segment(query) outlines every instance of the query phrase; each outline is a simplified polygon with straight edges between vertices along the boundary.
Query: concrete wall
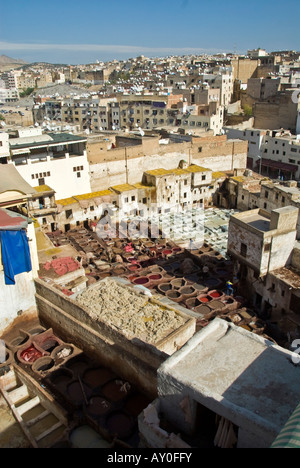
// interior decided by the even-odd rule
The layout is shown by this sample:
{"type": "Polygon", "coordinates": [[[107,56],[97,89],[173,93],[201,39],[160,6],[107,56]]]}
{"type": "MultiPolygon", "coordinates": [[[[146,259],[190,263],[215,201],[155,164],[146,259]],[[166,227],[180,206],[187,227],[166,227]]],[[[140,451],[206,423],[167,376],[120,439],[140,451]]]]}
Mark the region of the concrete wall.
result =
{"type": "Polygon", "coordinates": [[[32,272],[25,272],[15,276],[15,285],[5,285],[4,272],[0,270],[0,288],[1,292],[0,297],[0,334],[2,334],[11,326],[13,322],[20,314],[25,315],[30,315],[36,312],[35,289],[32,272]]]}
{"type": "Polygon", "coordinates": [[[230,171],[236,168],[246,168],[247,148],[248,143],[238,140],[231,140],[227,141],[226,137],[208,138],[196,138],[192,145],[188,142],[166,145],[166,147],[154,150],[150,153],[142,153],[143,148],[142,145],[128,148],[125,155],[125,148],[119,148],[107,151],[98,152],[94,149],[88,148],[88,157],[90,161],[91,187],[93,191],[104,189],[114,185],[125,183],[134,184],[142,180],[142,176],[145,171],[159,168],[172,169],[177,168],[181,159],[216,171],[230,171]]]}

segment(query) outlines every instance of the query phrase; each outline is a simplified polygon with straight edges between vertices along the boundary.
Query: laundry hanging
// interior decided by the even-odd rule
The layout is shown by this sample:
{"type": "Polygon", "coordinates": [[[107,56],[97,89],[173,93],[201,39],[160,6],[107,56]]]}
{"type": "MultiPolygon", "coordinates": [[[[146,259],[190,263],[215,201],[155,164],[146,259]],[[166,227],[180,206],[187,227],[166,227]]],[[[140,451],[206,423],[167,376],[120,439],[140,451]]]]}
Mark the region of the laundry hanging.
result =
{"type": "Polygon", "coordinates": [[[24,230],[6,230],[0,232],[1,248],[3,269],[4,269],[5,284],[10,285],[15,284],[15,275],[25,272],[31,271],[32,269],[29,246],[27,236],[24,230]]]}

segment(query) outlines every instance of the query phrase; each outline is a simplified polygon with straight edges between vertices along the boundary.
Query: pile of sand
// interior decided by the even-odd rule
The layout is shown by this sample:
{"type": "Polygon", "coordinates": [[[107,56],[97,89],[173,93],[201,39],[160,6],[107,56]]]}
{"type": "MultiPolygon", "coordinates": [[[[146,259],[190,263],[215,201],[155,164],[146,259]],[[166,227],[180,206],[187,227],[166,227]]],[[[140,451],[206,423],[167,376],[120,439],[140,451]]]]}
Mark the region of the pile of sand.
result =
{"type": "Polygon", "coordinates": [[[98,283],[97,285],[86,289],[76,297],[76,301],[86,309],[91,318],[95,320],[100,320],[119,329],[129,338],[136,337],[148,343],[155,343],[165,337],[171,332],[177,329],[185,323],[185,319],[180,315],[174,311],[162,305],[157,305],[144,295],[136,292],[127,287],[108,279],[98,283]]]}

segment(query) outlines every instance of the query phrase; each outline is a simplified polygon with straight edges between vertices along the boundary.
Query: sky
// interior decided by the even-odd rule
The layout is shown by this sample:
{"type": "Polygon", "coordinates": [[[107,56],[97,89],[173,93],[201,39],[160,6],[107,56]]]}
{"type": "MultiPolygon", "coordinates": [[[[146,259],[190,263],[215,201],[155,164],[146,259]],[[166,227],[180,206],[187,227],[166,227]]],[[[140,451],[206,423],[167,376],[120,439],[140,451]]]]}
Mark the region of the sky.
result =
{"type": "Polygon", "coordinates": [[[29,62],[43,61],[53,63],[76,64],[92,63],[96,61],[124,60],[142,55],[149,57],[162,57],[170,55],[182,55],[224,52],[247,53],[248,49],[263,48],[269,52],[277,50],[300,50],[300,31],[299,26],[300,0],[252,0],[248,2],[233,0],[222,1],[184,0],[112,0],[80,0],[16,0],[12,1],[0,0],[0,53],[29,62]]]}

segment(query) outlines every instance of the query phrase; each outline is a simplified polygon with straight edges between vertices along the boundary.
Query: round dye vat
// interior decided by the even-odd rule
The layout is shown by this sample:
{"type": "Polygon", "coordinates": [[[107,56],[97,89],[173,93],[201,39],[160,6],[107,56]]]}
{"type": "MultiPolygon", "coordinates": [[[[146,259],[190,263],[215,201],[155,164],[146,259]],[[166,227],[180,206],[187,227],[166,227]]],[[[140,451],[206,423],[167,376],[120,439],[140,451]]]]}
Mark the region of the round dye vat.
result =
{"type": "Polygon", "coordinates": [[[206,303],[211,301],[212,299],[211,297],[207,295],[202,295],[204,296],[198,296],[198,300],[202,303],[206,303]]]}
{"type": "Polygon", "coordinates": [[[40,351],[36,349],[34,345],[32,345],[27,348],[20,353],[20,358],[25,362],[32,363],[43,356],[43,353],[40,351]]]}
{"type": "Polygon", "coordinates": [[[112,435],[116,435],[118,438],[123,439],[128,437],[132,434],[133,426],[133,422],[130,416],[127,415],[121,411],[116,411],[107,417],[106,424],[108,430],[112,435]]]}
{"type": "Polygon", "coordinates": [[[170,299],[175,300],[179,299],[181,296],[180,292],[175,290],[168,290],[166,294],[170,299]]]}
{"type": "Polygon", "coordinates": [[[219,291],[216,290],[214,291],[207,292],[209,293],[207,294],[213,298],[219,298],[224,295],[223,294],[223,293],[219,291]]]}
{"type": "Polygon", "coordinates": [[[73,361],[71,357],[71,360],[66,363],[67,368],[71,370],[72,372],[80,374],[87,368],[87,361],[83,359],[74,359],[73,361]]]}
{"type": "Polygon", "coordinates": [[[45,372],[51,369],[54,365],[54,361],[52,358],[48,357],[41,357],[33,363],[32,370],[36,372],[45,372]]]}
{"type": "Polygon", "coordinates": [[[127,395],[127,392],[125,382],[124,382],[120,380],[114,380],[112,381],[107,383],[102,389],[102,393],[109,401],[116,402],[123,400],[127,395]]]}
{"type": "Polygon", "coordinates": [[[106,368],[102,367],[94,369],[90,369],[86,371],[83,377],[84,382],[92,388],[96,388],[106,383],[110,380],[111,380],[116,376],[113,372],[106,368]]]}
{"type": "Polygon", "coordinates": [[[107,401],[107,400],[100,396],[95,396],[90,399],[87,409],[87,412],[92,415],[99,416],[101,416],[105,414],[110,411],[112,406],[110,402],[107,401]]]}
{"type": "Polygon", "coordinates": [[[214,278],[207,278],[209,279],[205,280],[205,284],[210,287],[217,287],[220,283],[220,281],[218,279],[214,278]]]}
{"type": "Polygon", "coordinates": [[[204,305],[199,305],[194,308],[194,312],[198,313],[204,316],[209,314],[210,312],[211,314],[211,310],[208,306],[204,305]]]}
{"type": "MultiPolygon", "coordinates": [[[[78,404],[82,404],[85,402],[85,398],[83,394],[81,386],[79,381],[75,381],[71,383],[70,383],[67,388],[67,393],[70,399],[74,402],[78,404]]],[[[83,387],[86,397],[89,397],[91,392],[90,391],[83,383],[83,387]]]]}
{"type": "Polygon", "coordinates": [[[172,289],[172,285],[168,283],[163,283],[159,285],[158,288],[158,289],[164,293],[172,289]]]}
{"type": "Polygon", "coordinates": [[[149,279],[146,277],[139,277],[133,280],[133,281],[135,284],[144,285],[149,283],[149,279]]]}
{"type": "Polygon", "coordinates": [[[160,280],[162,279],[162,275],[160,274],[151,274],[153,275],[149,275],[149,279],[151,280],[158,281],[156,280],[160,280]]]}
{"type": "Polygon", "coordinates": [[[187,286],[180,289],[181,294],[188,295],[190,295],[195,293],[195,289],[192,287],[187,286]]]}
{"type": "Polygon", "coordinates": [[[196,307],[200,305],[200,301],[196,298],[198,297],[194,297],[187,299],[185,302],[186,306],[190,309],[194,309],[196,307]]]}
{"type": "Polygon", "coordinates": [[[223,303],[220,301],[214,300],[209,303],[209,307],[216,310],[221,309],[225,307],[224,303],[223,303]]]}
{"type": "Polygon", "coordinates": [[[169,255],[173,253],[172,250],[166,249],[165,251],[164,249],[162,253],[165,255],[169,255]]]}
{"type": "Polygon", "coordinates": [[[176,288],[180,288],[186,285],[186,280],[184,279],[176,279],[171,281],[172,286],[176,288]]]}
{"type": "Polygon", "coordinates": [[[60,370],[60,371],[56,373],[57,374],[51,376],[51,381],[54,386],[59,387],[66,387],[66,386],[70,381],[73,377],[72,373],[67,371],[68,370],[60,370]]]}
{"type": "Polygon", "coordinates": [[[129,413],[135,418],[149,405],[151,401],[148,398],[141,394],[136,394],[138,395],[134,395],[127,400],[124,406],[124,410],[125,410],[129,413]]]}
{"type": "Polygon", "coordinates": [[[39,344],[41,348],[45,350],[45,351],[52,352],[60,343],[54,338],[56,337],[49,337],[44,341],[39,344]]]}

